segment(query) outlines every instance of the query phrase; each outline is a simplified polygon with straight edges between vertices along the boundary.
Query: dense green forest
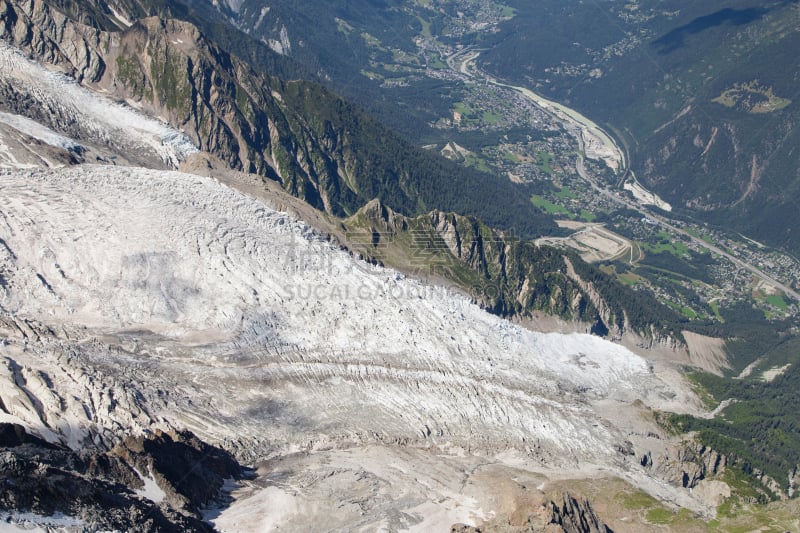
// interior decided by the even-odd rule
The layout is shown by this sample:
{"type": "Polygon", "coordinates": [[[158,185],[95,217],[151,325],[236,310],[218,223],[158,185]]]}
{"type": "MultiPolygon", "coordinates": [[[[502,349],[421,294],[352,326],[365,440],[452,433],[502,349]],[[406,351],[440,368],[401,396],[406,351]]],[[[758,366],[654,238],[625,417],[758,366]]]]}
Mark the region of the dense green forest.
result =
{"type": "Polygon", "coordinates": [[[754,379],[737,379],[722,378],[706,374],[697,375],[696,379],[719,401],[731,398],[736,401],[722,411],[721,415],[711,419],[697,418],[684,415],[672,415],[668,420],[682,431],[697,431],[700,442],[730,457],[729,465],[742,471],[754,480],[762,473],[767,474],[786,491],[788,478],[795,473],[800,461],[800,397],[800,341],[795,337],[776,350],[783,352],[780,356],[790,360],[784,373],[769,381],[754,379]]]}

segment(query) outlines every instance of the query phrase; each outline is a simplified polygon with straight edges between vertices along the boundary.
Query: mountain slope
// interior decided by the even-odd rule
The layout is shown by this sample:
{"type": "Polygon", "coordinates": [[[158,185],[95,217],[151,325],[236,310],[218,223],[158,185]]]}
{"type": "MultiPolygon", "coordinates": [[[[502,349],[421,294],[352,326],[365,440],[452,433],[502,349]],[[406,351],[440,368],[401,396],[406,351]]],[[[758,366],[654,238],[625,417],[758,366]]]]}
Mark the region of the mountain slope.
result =
{"type": "Polygon", "coordinates": [[[226,17],[246,32],[317,72],[335,89],[360,100],[387,124],[427,143],[448,141],[429,129],[430,124],[447,117],[463,98],[457,78],[431,66],[470,48],[482,50],[478,62],[484,71],[574,107],[612,132],[626,149],[638,179],[677,209],[678,214],[741,232],[756,240],[797,252],[800,241],[794,229],[800,221],[792,203],[800,185],[796,153],[798,112],[797,84],[800,11],[796,0],[668,2],[652,1],[595,3],[543,1],[424,3],[383,2],[380,7],[362,2],[344,4],[246,1],[222,9],[226,17]]]}
{"type": "Polygon", "coordinates": [[[3,65],[3,71],[0,75],[0,94],[3,98],[1,106],[12,113],[0,113],[0,122],[45,144],[60,148],[70,153],[74,163],[85,161],[124,162],[160,168],[175,168],[197,149],[185,135],[161,122],[143,115],[128,107],[104,98],[98,98],[66,76],[48,71],[4,43],[0,43],[0,61],[3,65]],[[36,120],[17,114],[24,113],[36,120]]]}
{"type": "Polygon", "coordinates": [[[184,130],[202,150],[210,150],[232,166],[279,180],[288,191],[337,216],[352,213],[377,196],[398,211],[414,214],[437,208],[476,215],[495,227],[513,228],[522,235],[536,235],[553,228],[551,220],[528,203],[523,190],[505,180],[461,167],[409,144],[346,102],[317,85],[304,82],[283,82],[258,73],[208,40],[191,23],[146,19],[121,32],[103,32],[69,20],[40,0],[24,6],[3,0],[5,38],[118,98],[130,100],[150,114],[166,118],[173,125],[184,130]],[[61,45],[61,40],[77,36],[82,46],[61,45]],[[495,200],[487,204],[486,196],[495,200]]]}
{"type": "MultiPolygon", "coordinates": [[[[318,86],[303,82],[286,82],[256,73],[205,38],[194,26],[184,22],[148,18],[118,33],[101,32],[68,20],[44,3],[33,3],[31,8],[16,8],[17,23],[7,23],[6,36],[31,50],[50,50],[45,56],[95,89],[119,98],[184,130],[201,150],[215,153],[231,166],[266,175],[313,206],[338,216],[348,215],[374,198],[402,213],[425,213],[435,207],[478,216],[468,225],[483,224],[481,232],[498,235],[490,226],[513,229],[500,239],[514,239],[553,229],[550,220],[528,202],[524,190],[503,179],[491,179],[409,145],[352,106],[318,86]],[[62,53],[58,38],[89,35],[82,47],[65,47],[72,55],[62,53]]],[[[466,260],[480,277],[443,273],[464,287],[497,294],[479,300],[497,313],[508,316],[542,311],[569,319],[599,323],[597,331],[619,336],[631,330],[649,337],[681,343],[677,319],[656,303],[644,304],[640,295],[609,285],[593,298],[566,277],[566,266],[553,251],[540,251],[535,247],[514,246],[508,271],[493,258],[466,260]],[[541,270],[556,272],[539,278],[534,272],[541,270]]],[[[34,106],[20,104],[33,98],[24,83],[7,88],[7,103],[14,111],[31,114],[34,106]]],[[[75,133],[67,128],[65,132],[80,140],[92,141],[91,135],[75,133]]],[[[580,275],[593,279],[602,275],[590,268],[580,275]]],[[[580,271],[588,268],[574,256],[571,261],[580,271]]]]}
{"type": "MultiPolygon", "coordinates": [[[[549,481],[570,471],[580,477],[611,471],[657,496],[705,514],[712,504],[686,490],[701,479],[690,466],[692,484],[681,486],[683,462],[671,460],[673,439],[659,430],[646,407],[694,412],[697,401],[674,370],[593,336],[536,333],[487,314],[461,295],[358,260],[312,228],[260,200],[263,188],[233,188],[213,179],[128,166],[93,165],[59,166],[93,160],[170,167],[191,153],[174,149],[181,134],[133,112],[92,95],[57,76],[31,71],[34,65],[11,52],[2,72],[8,95],[26,95],[5,104],[47,122],[49,127],[6,113],[1,132],[23,141],[0,146],[5,170],[0,173],[4,201],[0,211],[0,356],[0,420],[59,447],[101,458],[114,449],[138,472],[116,487],[122,507],[151,509],[169,490],[167,471],[184,481],[188,466],[177,456],[151,462],[138,454],[151,446],[142,438],[117,446],[126,435],[153,435],[170,449],[158,430],[189,430],[257,468],[259,477],[231,491],[238,505],[201,509],[227,473],[188,483],[203,496],[188,511],[226,529],[236,529],[242,519],[294,529],[312,528],[322,520],[331,527],[373,529],[388,521],[422,529],[463,522],[476,525],[495,516],[552,524],[585,518],[600,524],[590,507],[571,497],[542,496],[549,481]],[[16,157],[22,153],[34,153],[39,160],[16,157]],[[509,497],[500,502],[497,486],[509,497]]],[[[395,224],[419,224],[473,272],[511,279],[510,288],[538,272],[528,264],[504,269],[505,237],[472,218],[436,212],[415,219],[387,211],[377,203],[344,224],[374,224],[388,234],[395,224]]],[[[118,48],[151,42],[151,51],[192,45],[182,38],[197,36],[189,25],[151,19],[118,35],[118,48]],[[164,31],[172,40],[139,36],[164,31]]],[[[587,279],[576,263],[564,287],[573,292],[556,302],[572,305],[587,279]]],[[[70,524],[92,514],[91,500],[58,507],[70,524]]],[[[40,470],[48,464],[11,445],[2,456],[40,470]]],[[[108,486],[88,483],[85,473],[77,469],[57,471],[77,487],[108,486]]],[[[180,90],[182,79],[167,87],[146,76],[142,88],[180,90]]],[[[53,509],[22,502],[8,509],[44,513],[53,509]]],[[[47,488],[47,478],[34,477],[28,486],[33,494],[47,488]]],[[[204,154],[183,161],[186,168],[212,160],[204,154]]],[[[314,212],[310,218],[339,225],[339,221],[314,212]]],[[[307,122],[319,120],[308,103],[307,122]]],[[[49,446],[38,441],[33,455],[49,446]]]]}

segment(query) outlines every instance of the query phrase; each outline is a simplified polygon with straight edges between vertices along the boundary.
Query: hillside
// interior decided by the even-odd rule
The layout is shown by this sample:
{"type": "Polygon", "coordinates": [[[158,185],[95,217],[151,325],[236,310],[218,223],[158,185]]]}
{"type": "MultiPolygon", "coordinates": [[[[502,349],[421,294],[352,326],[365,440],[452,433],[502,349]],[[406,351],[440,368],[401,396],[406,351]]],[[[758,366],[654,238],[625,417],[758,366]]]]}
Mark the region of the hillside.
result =
{"type": "Polygon", "coordinates": [[[621,285],[612,277],[585,262],[573,252],[538,245],[492,229],[473,217],[436,211],[413,218],[400,215],[375,200],[342,223],[349,245],[367,258],[407,272],[452,282],[465,289],[478,302],[493,313],[508,317],[530,318],[542,313],[557,316],[584,326],[587,331],[619,341],[626,335],[639,336],[651,343],[675,346],[683,343],[682,329],[692,326],[647,293],[634,291],[621,285]]]}
{"type": "MultiPolygon", "coordinates": [[[[216,8],[238,28],[348,98],[359,102],[386,124],[405,135],[427,144],[448,142],[434,126],[465,101],[464,81],[444,72],[443,64],[469,48],[481,50],[480,66],[494,77],[542,92],[545,97],[570,105],[612,131],[627,151],[637,178],[683,214],[722,228],[730,228],[771,245],[785,247],[796,256],[800,241],[792,229],[799,221],[791,200],[797,193],[798,173],[793,147],[798,145],[796,89],[799,10],[795,1],[727,0],[723,2],[608,2],[602,5],[577,2],[441,2],[423,3],[385,2],[380,8],[367,2],[340,4],[248,1],[230,3],[195,2],[200,11],[216,8]]],[[[458,139],[482,148],[491,140],[474,135],[458,139]]]]}
{"type": "MultiPolygon", "coordinates": [[[[34,3],[32,7],[16,7],[16,23],[8,17],[6,35],[82,80],[87,85],[124,100],[151,115],[161,117],[186,133],[201,150],[212,152],[230,166],[267,177],[316,208],[338,217],[350,216],[375,198],[396,212],[413,217],[435,210],[469,216],[487,232],[511,241],[559,231],[548,217],[527,201],[526,187],[463,167],[411,145],[351,105],[316,84],[299,81],[287,82],[255,71],[211,41],[191,23],[148,18],[123,30],[106,33],[72,21],[44,3],[34,3]],[[66,56],[58,39],[78,34],[84,44],[66,56]]],[[[514,246],[508,268],[495,257],[465,260],[472,272],[466,277],[461,269],[448,270],[441,275],[466,291],[486,293],[485,284],[494,287],[480,302],[502,316],[528,316],[535,310],[588,324],[597,323],[597,332],[613,331],[616,337],[629,332],[681,344],[682,320],[647,296],[629,291],[573,255],[570,261],[585,279],[603,279],[598,295],[588,296],[599,288],[564,280],[567,269],[559,253],[529,245],[514,246]],[[541,270],[557,272],[543,277],[535,274],[541,270]]],[[[32,106],[20,103],[36,99],[36,92],[23,85],[7,88],[6,106],[12,111],[31,113],[32,106]]],[[[66,131],[88,142],[85,132],[66,131]]],[[[465,261],[457,254],[448,261],[465,261]]],[[[59,130],[64,124],[49,124],[59,130]]],[[[113,27],[111,18],[103,25],[113,27]]]]}

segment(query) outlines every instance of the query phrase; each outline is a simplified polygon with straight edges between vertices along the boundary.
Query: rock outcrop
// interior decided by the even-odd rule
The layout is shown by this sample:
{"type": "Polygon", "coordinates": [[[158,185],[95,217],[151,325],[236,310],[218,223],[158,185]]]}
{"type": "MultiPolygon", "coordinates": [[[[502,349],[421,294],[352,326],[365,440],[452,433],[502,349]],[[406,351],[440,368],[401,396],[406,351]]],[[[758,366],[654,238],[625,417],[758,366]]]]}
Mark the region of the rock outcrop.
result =
{"type": "Polygon", "coordinates": [[[552,515],[551,523],[561,527],[565,533],[612,533],[611,529],[598,517],[588,500],[584,499],[579,499],[568,493],[564,493],[560,502],[551,502],[552,515]]]}
{"type": "Polygon", "coordinates": [[[659,476],[674,485],[686,488],[694,488],[702,480],[720,473],[725,470],[727,463],[727,457],[705,446],[692,442],[676,448],[670,453],[669,452],[655,462],[654,466],[659,476]]]}
{"type": "Polygon", "coordinates": [[[189,513],[198,513],[200,509],[218,498],[226,480],[241,478],[244,472],[235,459],[226,452],[202,441],[190,432],[168,432],[156,431],[153,435],[146,437],[129,437],[111,451],[110,455],[121,458],[128,464],[135,466],[138,472],[151,472],[158,485],[163,489],[173,507],[189,513]]]}
{"type": "Polygon", "coordinates": [[[2,0],[0,4],[0,38],[36,57],[41,61],[58,67],[67,74],[80,81],[98,82],[106,71],[106,64],[102,56],[101,50],[108,49],[111,43],[111,35],[86,25],[72,21],[63,13],[41,0],[16,1],[2,0]]]}
{"type": "Polygon", "coordinates": [[[39,524],[47,526],[49,520],[63,520],[65,516],[85,530],[156,531],[213,531],[200,517],[200,508],[219,496],[223,479],[233,478],[240,479],[246,474],[237,462],[220,449],[209,446],[189,433],[157,434],[150,437],[131,438],[118,448],[109,452],[97,451],[75,451],[57,443],[51,443],[28,433],[23,427],[15,424],[1,423],[0,428],[0,476],[5,481],[0,487],[0,508],[9,513],[12,521],[25,522],[35,515],[39,524]]]}
{"type": "Polygon", "coordinates": [[[543,499],[540,506],[534,509],[530,509],[524,522],[519,524],[511,523],[498,524],[493,521],[479,527],[456,524],[451,527],[451,533],[491,533],[500,531],[518,533],[613,533],[611,529],[599,518],[588,499],[577,497],[569,493],[563,493],[560,498],[550,500],[543,499]]]}

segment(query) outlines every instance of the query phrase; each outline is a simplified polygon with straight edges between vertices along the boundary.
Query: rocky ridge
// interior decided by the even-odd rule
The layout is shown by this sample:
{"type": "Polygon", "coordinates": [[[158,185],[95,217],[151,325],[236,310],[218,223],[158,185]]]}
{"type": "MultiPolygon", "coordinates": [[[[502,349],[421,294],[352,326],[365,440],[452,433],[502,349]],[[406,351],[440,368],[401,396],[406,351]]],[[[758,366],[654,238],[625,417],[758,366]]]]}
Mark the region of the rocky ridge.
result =
{"type": "Polygon", "coordinates": [[[345,242],[365,259],[397,268],[413,275],[448,281],[462,287],[481,305],[495,314],[508,317],[529,318],[540,312],[561,317],[578,325],[581,330],[619,341],[623,338],[648,349],[659,346],[676,351],[682,350],[684,341],[679,331],[665,331],[656,324],[632,324],[628,314],[644,314],[659,304],[645,296],[614,293],[615,287],[600,285],[591,279],[598,273],[586,269],[584,263],[571,252],[548,247],[540,247],[531,242],[518,239],[513,233],[494,230],[476,218],[436,210],[424,215],[409,217],[399,214],[376,198],[343,222],[345,242]]]}
{"type": "Polygon", "coordinates": [[[109,451],[72,450],[62,444],[49,442],[30,434],[22,425],[0,422],[0,476],[5,480],[0,490],[0,507],[15,523],[51,527],[63,525],[67,516],[67,525],[89,531],[105,530],[128,531],[214,531],[202,518],[199,510],[218,498],[225,479],[243,479],[245,472],[233,459],[220,449],[208,446],[189,433],[156,433],[151,436],[128,439],[121,445],[109,451]]]}

